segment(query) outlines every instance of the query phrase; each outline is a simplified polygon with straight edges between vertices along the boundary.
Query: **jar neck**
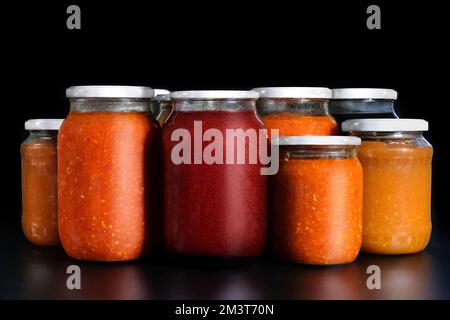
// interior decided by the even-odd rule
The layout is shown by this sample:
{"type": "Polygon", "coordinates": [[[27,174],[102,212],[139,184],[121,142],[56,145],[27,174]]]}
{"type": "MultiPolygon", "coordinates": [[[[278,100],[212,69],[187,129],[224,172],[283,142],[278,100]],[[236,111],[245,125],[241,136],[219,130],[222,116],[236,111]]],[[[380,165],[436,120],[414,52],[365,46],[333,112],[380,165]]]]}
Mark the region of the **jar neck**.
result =
{"type": "Polygon", "coordinates": [[[394,100],[366,99],[352,99],[348,100],[342,99],[335,100],[331,100],[330,104],[329,109],[332,114],[345,114],[352,113],[371,114],[369,113],[378,114],[390,114],[395,115],[394,104],[394,100]]]}
{"type": "Polygon", "coordinates": [[[149,99],[116,98],[79,98],[73,99],[73,97],[70,101],[70,112],[149,112],[151,107],[151,100],[149,99]]]}
{"type": "Polygon", "coordinates": [[[30,130],[29,134],[29,138],[37,138],[48,139],[52,139],[57,137],[58,131],[56,130],[30,130]]]}
{"type": "Polygon", "coordinates": [[[296,159],[351,159],[357,157],[357,151],[356,147],[352,146],[281,146],[280,149],[280,158],[285,160],[296,159]]]}
{"type": "Polygon", "coordinates": [[[407,131],[385,132],[378,132],[374,131],[370,132],[350,132],[350,135],[359,137],[363,140],[413,140],[423,138],[423,132],[419,131],[413,132],[407,131]]]}
{"type": "Polygon", "coordinates": [[[213,100],[173,100],[173,110],[176,111],[234,111],[255,110],[255,100],[251,99],[217,99],[213,100]]]}
{"type": "Polygon", "coordinates": [[[265,98],[257,100],[257,109],[260,114],[265,115],[276,113],[286,112],[303,114],[307,115],[322,116],[330,116],[330,113],[328,109],[328,100],[324,99],[288,99],[284,98],[276,99],[270,99],[265,98]]]}

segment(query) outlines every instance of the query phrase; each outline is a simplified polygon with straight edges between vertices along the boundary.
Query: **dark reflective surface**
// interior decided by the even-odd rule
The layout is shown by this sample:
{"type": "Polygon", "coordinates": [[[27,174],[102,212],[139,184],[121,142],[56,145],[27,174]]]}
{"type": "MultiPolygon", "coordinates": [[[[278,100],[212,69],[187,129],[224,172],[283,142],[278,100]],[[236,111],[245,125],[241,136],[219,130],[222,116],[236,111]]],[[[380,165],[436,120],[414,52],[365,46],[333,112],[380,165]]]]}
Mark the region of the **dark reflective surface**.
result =
{"type": "Polygon", "coordinates": [[[383,256],[361,255],[355,263],[343,266],[323,267],[300,266],[289,264],[281,264],[265,259],[234,267],[212,268],[174,265],[163,261],[145,261],[125,263],[96,263],[76,261],[68,258],[60,248],[48,248],[35,246],[28,243],[19,232],[12,232],[12,228],[0,228],[2,240],[0,245],[1,255],[0,298],[5,299],[450,299],[450,258],[447,242],[434,236],[431,244],[425,252],[416,255],[398,256],[383,256]],[[67,280],[66,267],[72,264],[80,265],[82,275],[82,290],[68,290],[65,285],[67,280]],[[367,279],[366,268],[373,264],[380,266],[382,275],[382,290],[368,290],[366,284],[367,279]]]}

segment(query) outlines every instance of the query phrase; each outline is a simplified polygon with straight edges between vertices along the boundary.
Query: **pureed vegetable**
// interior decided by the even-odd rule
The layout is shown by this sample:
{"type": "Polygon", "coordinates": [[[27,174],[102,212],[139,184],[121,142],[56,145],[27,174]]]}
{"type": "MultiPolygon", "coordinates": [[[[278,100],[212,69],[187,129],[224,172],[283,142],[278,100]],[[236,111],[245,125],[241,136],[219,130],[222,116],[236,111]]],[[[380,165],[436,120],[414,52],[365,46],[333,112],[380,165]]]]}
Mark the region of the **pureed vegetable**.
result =
{"type": "MultiPolygon", "coordinates": [[[[261,163],[250,164],[248,160],[243,164],[222,162],[224,164],[208,164],[202,159],[195,164],[194,145],[199,143],[205,150],[209,142],[195,141],[196,134],[202,134],[212,129],[226,137],[226,129],[258,130],[264,127],[256,115],[255,106],[256,93],[245,91],[183,91],[172,93],[171,97],[174,102],[174,112],[163,128],[164,164],[164,189],[165,247],[171,256],[197,256],[232,259],[257,256],[262,253],[266,237],[266,177],[260,174],[261,163]],[[177,138],[173,138],[180,129],[195,139],[189,146],[189,163],[175,164],[172,153],[175,146],[180,143],[177,138]],[[194,129],[195,123],[203,127],[199,133],[194,129]]],[[[223,156],[230,150],[235,155],[239,152],[244,152],[247,160],[249,156],[249,143],[247,139],[242,149],[234,149],[223,140],[223,156]]]]}
{"type": "Polygon", "coordinates": [[[53,246],[59,245],[58,227],[57,192],[57,134],[62,121],[61,119],[34,119],[28,120],[25,124],[25,129],[30,131],[29,137],[25,140],[21,146],[22,166],[22,225],[23,231],[28,240],[35,244],[53,246]]]}
{"type": "Polygon", "coordinates": [[[336,122],[328,111],[328,99],[330,99],[332,93],[330,89],[317,87],[269,87],[267,88],[256,88],[252,89],[260,94],[260,98],[257,102],[257,109],[267,129],[279,129],[279,136],[327,135],[339,134],[339,128],[336,122]]]}
{"type": "Polygon", "coordinates": [[[420,252],[427,246],[431,235],[431,166],[433,149],[423,136],[423,132],[428,130],[428,124],[425,120],[413,119],[360,119],[345,121],[342,126],[343,130],[360,137],[363,141],[358,153],[364,169],[364,225],[362,250],[369,253],[384,254],[403,254],[420,252]]]}
{"type": "Polygon", "coordinates": [[[362,238],[362,193],[363,183],[362,168],[356,154],[356,148],[360,143],[360,138],[332,136],[326,137],[312,136],[298,137],[278,137],[271,142],[280,144],[280,165],[279,172],[274,176],[270,178],[270,193],[271,199],[270,216],[271,246],[275,254],[281,259],[293,262],[306,264],[321,265],[350,263],[355,260],[360,250],[362,238]]]}
{"type": "Polygon", "coordinates": [[[150,88],[142,87],[100,86],[81,86],[68,88],[67,95],[71,101],[71,112],[62,125],[58,139],[59,197],[59,231],[63,247],[70,257],[84,260],[107,261],[118,261],[133,260],[142,256],[149,250],[154,248],[157,242],[159,228],[156,201],[159,180],[156,174],[159,149],[159,131],[157,122],[150,115],[150,102],[153,92],[150,88]]]}

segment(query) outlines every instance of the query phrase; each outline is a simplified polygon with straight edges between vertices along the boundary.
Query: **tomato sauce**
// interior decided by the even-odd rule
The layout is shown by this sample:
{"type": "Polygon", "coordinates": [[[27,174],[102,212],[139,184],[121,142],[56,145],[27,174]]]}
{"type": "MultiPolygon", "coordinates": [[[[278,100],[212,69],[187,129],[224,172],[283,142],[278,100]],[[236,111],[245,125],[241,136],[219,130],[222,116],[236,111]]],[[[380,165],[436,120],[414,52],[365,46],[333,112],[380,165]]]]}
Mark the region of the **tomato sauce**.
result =
{"type": "Polygon", "coordinates": [[[337,123],[331,116],[325,116],[303,115],[291,112],[282,112],[278,113],[274,113],[263,116],[262,119],[267,129],[279,129],[279,136],[297,136],[312,135],[316,136],[327,135],[337,135],[339,131],[337,123]]]}
{"type": "Polygon", "coordinates": [[[157,123],[145,112],[71,112],[61,127],[58,140],[59,200],[59,233],[63,247],[70,256],[77,259],[101,261],[120,261],[137,259],[154,246],[157,238],[157,220],[156,193],[158,189],[156,171],[158,155],[159,132],[157,123]]]}
{"type": "Polygon", "coordinates": [[[21,147],[22,161],[22,225],[23,231],[28,240],[35,244],[52,246],[59,245],[57,214],[57,159],[56,132],[54,137],[43,139],[36,139],[29,143],[25,142],[21,147]]]}
{"type": "Polygon", "coordinates": [[[278,174],[272,177],[271,184],[271,238],[272,247],[276,255],[285,260],[298,263],[321,265],[349,263],[355,260],[360,250],[362,238],[362,168],[357,158],[347,159],[280,159],[280,168],[278,174]]]}
{"type": "MultiPolygon", "coordinates": [[[[165,245],[170,254],[235,258],[256,256],[262,253],[266,237],[266,177],[260,174],[261,164],[174,164],[171,159],[171,151],[176,142],[171,141],[172,132],[178,128],[185,128],[193,135],[194,121],[202,121],[203,129],[215,128],[225,136],[226,129],[262,129],[263,127],[254,110],[221,111],[175,111],[163,128],[164,164],[165,245]]],[[[248,142],[246,142],[246,155],[248,159],[248,142]]],[[[227,146],[224,142],[224,155],[227,146]]]]}

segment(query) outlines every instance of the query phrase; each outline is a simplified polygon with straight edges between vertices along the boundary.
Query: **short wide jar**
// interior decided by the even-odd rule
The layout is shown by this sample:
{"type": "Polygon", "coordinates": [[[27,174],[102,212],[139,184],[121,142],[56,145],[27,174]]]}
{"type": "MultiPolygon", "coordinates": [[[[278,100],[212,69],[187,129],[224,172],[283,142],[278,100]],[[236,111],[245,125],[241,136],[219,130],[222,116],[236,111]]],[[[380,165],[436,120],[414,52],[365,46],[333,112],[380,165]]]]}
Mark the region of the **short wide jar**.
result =
{"type": "Polygon", "coordinates": [[[427,246],[431,235],[431,180],[433,148],[423,136],[423,132],[428,130],[428,124],[425,120],[415,119],[360,119],[345,121],[342,125],[343,130],[362,139],[362,145],[358,152],[364,171],[364,217],[362,250],[367,253],[384,254],[403,254],[420,252],[427,246]]]}
{"type": "Polygon", "coordinates": [[[270,186],[270,226],[271,246],[275,255],[281,259],[297,263],[316,265],[324,265],[349,263],[355,260],[360,250],[362,237],[362,205],[363,177],[362,168],[357,156],[356,148],[360,145],[360,139],[355,137],[331,136],[327,137],[313,136],[301,137],[295,136],[275,138],[271,142],[279,145],[280,157],[279,170],[277,174],[271,177],[270,186]]]}
{"type": "Polygon", "coordinates": [[[41,245],[54,246],[59,245],[58,227],[57,194],[57,136],[59,128],[63,120],[61,119],[33,119],[25,122],[25,129],[30,131],[28,138],[21,144],[22,168],[22,225],[23,231],[28,240],[35,244],[41,245]]]}

